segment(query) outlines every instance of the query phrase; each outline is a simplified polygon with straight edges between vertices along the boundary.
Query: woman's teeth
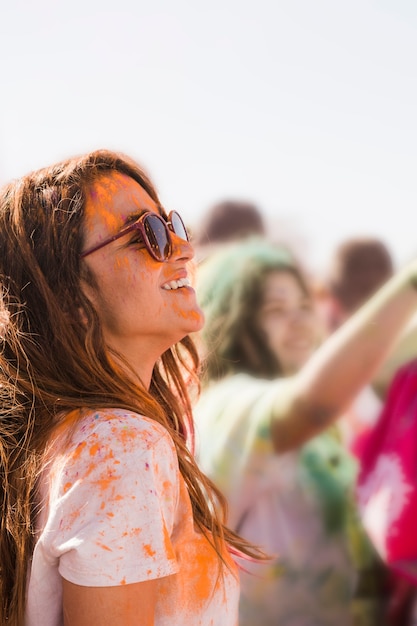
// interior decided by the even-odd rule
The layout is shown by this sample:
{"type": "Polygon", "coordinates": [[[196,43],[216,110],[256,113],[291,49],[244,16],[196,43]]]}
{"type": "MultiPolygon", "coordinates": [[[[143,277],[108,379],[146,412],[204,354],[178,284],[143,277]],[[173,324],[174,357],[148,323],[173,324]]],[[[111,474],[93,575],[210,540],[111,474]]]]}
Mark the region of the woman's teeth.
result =
{"type": "Polygon", "coordinates": [[[190,286],[190,282],[188,278],[180,278],[182,279],[170,281],[169,283],[165,283],[162,288],[166,290],[173,290],[177,289],[181,287],[186,287],[190,286]]]}

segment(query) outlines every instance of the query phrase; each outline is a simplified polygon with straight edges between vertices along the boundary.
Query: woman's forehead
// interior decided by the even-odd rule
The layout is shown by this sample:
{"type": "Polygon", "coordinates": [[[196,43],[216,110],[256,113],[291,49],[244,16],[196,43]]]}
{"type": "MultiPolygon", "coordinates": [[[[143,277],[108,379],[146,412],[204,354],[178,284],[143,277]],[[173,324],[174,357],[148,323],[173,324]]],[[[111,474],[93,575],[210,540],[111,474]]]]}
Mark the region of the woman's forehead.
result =
{"type": "Polygon", "coordinates": [[[271,298],[269,299],[285,297],[294,293],[300,293],[305,296],[304,291],[298,278],[290,271],[282,269],[277,269],[269,272],[265,278],[263,291],[265,298],[271,298]]]}
{"type": "Polygon", "coordinates": [[[155,202],[137,181],[127,175],[117,171],[112,171],[95,180],[89,187],[86,194],[85,211],[85,217],[86,223],[105,223],[111,232],[125,222],[131,214],[137,214],[147,210],[159,212],[155,202]]]}

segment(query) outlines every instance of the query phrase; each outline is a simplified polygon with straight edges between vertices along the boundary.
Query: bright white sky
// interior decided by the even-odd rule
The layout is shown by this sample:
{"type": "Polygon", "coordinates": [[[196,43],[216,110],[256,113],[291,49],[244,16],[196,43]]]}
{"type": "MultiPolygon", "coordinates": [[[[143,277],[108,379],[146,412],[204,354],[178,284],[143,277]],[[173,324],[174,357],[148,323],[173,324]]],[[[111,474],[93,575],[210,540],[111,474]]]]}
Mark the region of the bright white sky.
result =
{"type": "Polygon", "coordinates": [[[0,128],[0,183],[71,154],[106,146],[133,155],[149,171],[167,208],[178,208],[193,226],[210,204],[226,196],[249,199],[259,204],[270,222],[277,222],[298,234],[306,260],[320,268],[336,242],[348,235],[374,234],[385,238],[399,264],[417,253],[417,3],[413,0],[159,0],[15,0],[3,3],[0,12],[1,105],[0,128]]]}

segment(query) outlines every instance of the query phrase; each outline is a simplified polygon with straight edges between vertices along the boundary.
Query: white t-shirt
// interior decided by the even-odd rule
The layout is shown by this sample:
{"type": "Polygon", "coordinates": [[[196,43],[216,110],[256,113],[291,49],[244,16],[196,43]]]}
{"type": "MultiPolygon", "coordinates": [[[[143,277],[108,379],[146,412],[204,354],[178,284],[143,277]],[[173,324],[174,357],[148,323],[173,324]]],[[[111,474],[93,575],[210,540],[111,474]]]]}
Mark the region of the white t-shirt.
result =
{"type": "Polygon", "coordinates": [[[218,576],[218,556],[205,537],[194,528],[191,504],[187,488],[179,470],[175,447],[166,429],[151,419],[121,409],[107,410],[86,413],[81,419],[78,412],[71,413],[53,445],[53,459],[44,472],[41,485],[42,503],[38,523],[38,533],[29,578],[25,626],[59,626],[63,625],[62,608],[62,577],[73,583],[84,586],[117,586],[155,579],[159,580],[155,618],[155,626],[210,626],[218,624],[236,626],[239,585],[235,566],[225,549],[225,557],[232,569],[224,568],[224,577],[218,576]],[[79,420],[69,441],[64,445],[65,434],[77,418],[79,420]]]}
{"type": "Polygon", "coordinates": [[[270,428],[271,418],[278,395],[285,403],[286,381],[267,381],[240,374],[216,382],[203,392],[194,409],[197,439],[197,458],[204,472],[214,480],[228,500],[230,526],[247,539],[264,548],[267,553],[278,557],[268,564],[245,562],[241,577],[240,626],[348,626],[352,623],[351,604],[359,568],[363,563],[356,564],[349,536],[350,532],[355,532],[356,551],[362,561],[373,557],[369,543],[360,529],[355,509],[347,495],[354,487],[357,468],[356,462],[346,451],[335,430],[331,429],[312,439],[299,449],[278,455],[273,448],[270,428]]]}

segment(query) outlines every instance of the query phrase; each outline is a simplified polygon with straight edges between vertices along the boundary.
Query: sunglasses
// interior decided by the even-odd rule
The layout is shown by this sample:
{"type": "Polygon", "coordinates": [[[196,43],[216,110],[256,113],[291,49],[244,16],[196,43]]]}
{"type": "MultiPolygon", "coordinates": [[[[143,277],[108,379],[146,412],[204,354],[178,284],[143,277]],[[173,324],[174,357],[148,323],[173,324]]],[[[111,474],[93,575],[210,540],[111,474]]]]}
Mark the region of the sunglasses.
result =
{"type": "Polygon", "coordinates": [[[80,257],[83,258],[102,248],[112,242],[134,231],[138,231],[149,254],[157,261],[162,262],[168,259],[172,253],[172,243],[171,232],[174,232],[177,236],[186,241],[189,241],[189,236],[183,221],[179,214],[175,211],[171,211],[167,221],[161,216],[153,212],[146,211],[137,220],[125,227],[116,234],[102,241],[98,244],[81,253],[80,257]]]}

